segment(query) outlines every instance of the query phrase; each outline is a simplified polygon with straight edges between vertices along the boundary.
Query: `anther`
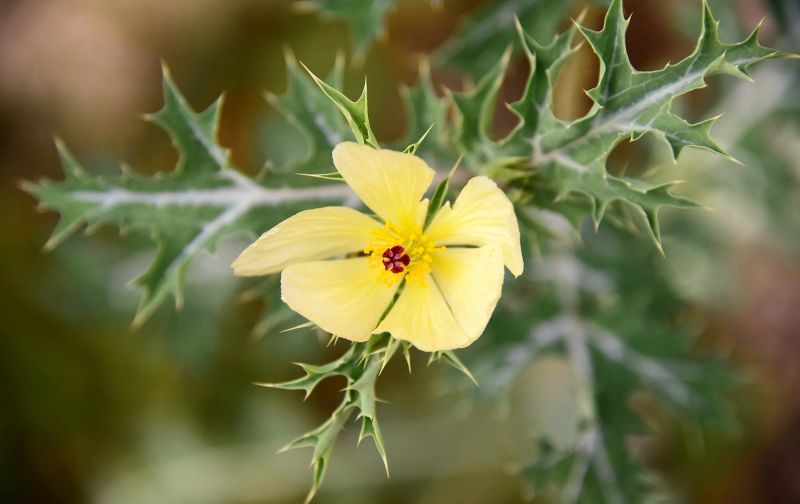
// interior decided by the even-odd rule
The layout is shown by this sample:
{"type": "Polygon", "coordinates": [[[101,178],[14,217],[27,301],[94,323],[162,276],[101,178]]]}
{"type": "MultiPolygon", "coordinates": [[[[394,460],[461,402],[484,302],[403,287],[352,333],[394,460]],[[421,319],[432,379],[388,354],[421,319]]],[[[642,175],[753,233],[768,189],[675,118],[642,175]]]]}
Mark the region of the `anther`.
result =
{"type": "Polygon", "coordinates": [[[390,271],[393,273],[401,273],[405,271],[405,267],[409,265],[410,261],[410,256],[405,251],[404,246],[397,245],[386,249],[382,255],[382,260],[385,270],[390,271]]]}

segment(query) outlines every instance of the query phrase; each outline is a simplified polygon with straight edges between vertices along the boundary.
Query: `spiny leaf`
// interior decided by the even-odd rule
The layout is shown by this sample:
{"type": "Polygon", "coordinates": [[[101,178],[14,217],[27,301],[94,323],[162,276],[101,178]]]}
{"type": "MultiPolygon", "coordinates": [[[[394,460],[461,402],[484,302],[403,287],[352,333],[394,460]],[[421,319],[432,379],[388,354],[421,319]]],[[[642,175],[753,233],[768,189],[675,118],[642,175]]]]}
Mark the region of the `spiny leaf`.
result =
{"type": "Polygon", "coordinates": [[[366,416],[361,417],[362,423],[359,435],[359,444],[366,437],[372,437],[377,450],[384,464],[387,477],[389,476],[388,460],[382,436],[379,425],[376,419],[366,416]]]}
{"type": "Polygon", "coordinates": [[[383,356],[379,373],[382,372],[385,367],[400,347],[402,342],[395,338],[391,338],[386,347],[383,353],[383,356]]]}
{"type": "Polygon", "coordinates": [[[353,401],[359,412],[358,417],[362,419],[362,424],[359,439],[359,443],[367,436],[371,436],[384,464],[387,475],[389,475],[388,462],[382,437],[376,414],[376,407],[375,386],[376,380],[381,368],[381,361],[373,357],[368,363],[362,375],[353,383],[347,389],[355,394],[353,401]]]}
{"type": "Polygon", "coordinates": [[[555,117],[552,110],[554,85],[562,66],[576,50],[572,43],[576,29],[572,28],[554,38],[549,45],[541,45],[525,32],[519,20],[515,24],[520,44],[530,67],[526,86],[520,99],[507,106],[518,117],[519,123],[503,142],[510,145],[530,139],[538,130],[547,128],[560,121],[555,117]]]}
{"type": "Polygon", "coordinates": [[[433,128],[433,123],[428,128],[417,141],[407,146],[403,151],[404,153],[411,154],[415,154],[427,136],[433,128]]]}
{"type": "Polygon", "coordinates": [[[320,79],[303,64],[303,67],[327,97],[335,104],[347,121],[356,139],[360,143],[370,145],[374,147],[379,147],[377,140],[370,126],[368,112],[367,86],[366,81],[361,95],[355,102],[351,100],[339,90],[320,79]]]}
{"type": "Polygon", "coordinates": [[[232,234],[243,233],[253,236],[259,234],[285,217],[308,206],[342,202],[352,193],[345,186],[325,186],[309,188],[269,187],[282,181],[277,176],[257,181],[244,176],[230,163],[227,149],[218,145],[216,137],[222,99],[218,100],[203,112],[196,113],[180,93],[165,68],[164,83],[164,109],[148,117],[168,132],[180,154],[177,166],[172,172],[146,177],[124,168],[117,176],[95,177],[86,172],[61,141],[56,143],[66,178],[60,182],[46,181],[22,186],[39,200],[42,207],[57,210],[62,218],[45,247],[51,249],[85,224],[91,229],[107,224],[114,224],[124,233],[132,230],[149,235],[158,246],[158,252],[147,270],[134,281],[144,291],[133,325],[142,324],[169,295],[174,296],[179,307],[182,303],[182,278],[192,259],[202,252],[213,252],[222,239],[232,234]]]}
{"type": "Polygon", "coordinates": [[[403,341],[402,343],[402,347],[404,358],[406,362],[409,373],[411,373],[411,356],[410,352],[411,348],[411,344],[409,342],[403,341]]]}
{"type": "Polygon", "coordinates": [[[459,33],[444,45],[436,54],[437,60],[445,65],[455,65],[468,71],[475,75],[484,75],[496,62],[496,56],[514,39],[513,28],[515,19],[519,19],[521,23],[543,39],[549,39],[555,32],[561,21],[576,3],[572,0],[499,0],[489,3],[483,8],[468,16],[459,33]]]}
{"type": "Polygon", "coordinates": [[[334,445],[345,424],[352,415],[354,408],[347,396],[343,401],[326,421],[318,427],[296,439],[282,448],[279,452],[305,447],[314,447],[311,464],[313,471],[312,485],[304,502],[309,503],[315,496],[322,484],[327,471],[327,468],[334,445]]]}
{"type": "MultiPolygon", "coordinates": [[[[284,118],[302,134],[306,141],[306,146],[286,168],[287,172],[325,172],[331,168],[331,152],[334,146],[350,136],[350,129],[337,107],[306,73],[299,68],[293,53],[287,50],[285,54],[287,73],[287,91],[281,95],[265,93],[266,99],[284,118]]],[[[344,59],[340,54],[336,59],[332,70],[326,79],[335,87],[341,87],[344,64],[344,59]]]]}
{"type": "Polygon", "coordinates": [[[559,193],[563,196],[572,193],[578,193],[587,196],[592,203],[592,219],[597,230],[609,205],[615,201],[624,201],[638,210],[645,216],[651,236],[657,247],[661,250],[660,230],[657,216],[659,208],[666,206],[689,209],[701,207],[696,202],[671,194],[670,189],[679,183],[674,181],[662,184],[649,184],[637,179],[605,175],[597,176],[591,173],[579,177],[571,173],[565,173],[560,180],[559,193]]]}
{"type": "Polygon", "coordinates": [[[475,377],[451,349],[446,351],[435,352],[430,355],[429,364],[433,362],[437,362],[442,360],[454,368],[462,373],[468,378],[477,386],[479,385],[475,377]]]}
{"type": "Polygon", "coordinates": [[[427,59],[421,59],[419,64],[418,79],[413,87],[400,86],[400,94],[404,101],[408,124],[407,132],[401,145],[408,145],[407,150],[414,146],[414,154],[434,162],[444,159],[450,148],[447,144],[446,129],[447,121],[446,102],[437,95],[431,76],[430,64],[427,59]],[[426,139],[425,143],[420,143],[422,138],[426,139]]]}
{"type": "Polygon", "coordinates": [[[354,402],[357,406],[359,411],[359,416],[366,416],[374,419],[376,415],[375,383],[380,369],[379,361],[376,359],[370,359],[362,373],[353,383],[348,386],[348,390],[354,392],[354,402]]]}
{"type": "Polygon", "coordinates": [[[306,390],[306,398],[322,380],[336,376],[343,376],[347,381],[342,401],[326,421],[316,428],[287,444],[281,451],[304,447],[314,447],[314,452],[311,464],[314,468],[314,475],[308,499],[313,498],[323,481],[334,442],[344,427],[345,423],[356,413],[356,420],[362,420],[358,443],[368,436],[372,437],[388,474],[388,463],[386,452],[377,417],[375,390],[376,381],[385,362],[395,353],[400,344],[399,340],[381,334],[372,337],[367,343],[355,343],[339,358],[329,363],[319,366],[300,364],[306,374],[298,379],[276,384],[262,383],[257,385],[294,390],[306,390]]]}
{"type": "MultiPolygon", "coordinates": [[[[546,128],[538,127],[529,141],[533,151],[532,160],[539,185],[553,187],[557,201],[563,200],[567,193],[579,193],[588,197],[594,208],[593,217],[597,225],[610,201],[622,200],[646,215],[652,236],[659,243],[660,232],[656,215],[657,208],[664,205],[683,207],[695,206],[683,198],[672,195],[665,186],[647,187],[627,179],[610,177],[605,170],[605,161],[616,144],[625,138],[637,139],[646,133],[652,133],[666,141],[676,157],[686,146],[698,147],[728,156],[711,138],[710,129],[714,119],[694,124],[689,123],[671,111],[674,98],[705,85],[705,77],[715,73],[727,73],[746,78],[748,68],[756,62],[788,55],[762,46],[757,41],[757,30],[744,41],[737,44],[725,44],[719,41],[716,22],[705,2],[702,33],[692,54],[680,62],[652,72],[637,72],[629,62],[624,36],[629,22],[624,18],[621,0],[614,0],[609,8],[603,28],[599,32],[580,26],[579,30],[601,61],[601,71],[597,86],[588,93],[596,104],[588,115],[569,123],[550,120],[546,128]]],[[[533,53],[542,52],[528,35],[522,38],[533,53]]],[[[528,86],[536,89],[537,73],[533,71],[528,86]]],[[[552,80],[542,79],[543,86],[552,85],[552,80]]],[[[523,124],[517,129],[534,131],[523,124]]]]}
{"type": "Polygon", "coordinates": [[[451,93],[452,101],[458,112],[457,124],[455,128],[454,139],[457,145],[467,152],[473,152],[480,151],[486,144],[490,143],[491,126],[495,105],[511,55],[511,51],[508,47],[494,67],[482,78],[474,89],[460,93],[451,93]]]}
{"type": "Polygon", "coordinates": [[[305,373],[304,376],[289,381],[277,383],[256,383],[256,385],[273,388],[278,388],[288,390],[304,390],[306,399],[310,395],[318,384],[325,379],[336,376],[340,376],[351,377],[356,369],[353,363],[355,348],[354,346],[339,358],[329,363],[319,366],[308,364],[298,363],[305,373]]]}
{"type": "Polygon", "coordinates": [[[168,68],[163,65],[163,85],[164,107],[156,113],[145,115],[146,119],[161,127],[170,134],[174,144],[180,155],[175,171],[176,175],[186,171],[196,174],[217,172],[229,167],[229,150],[217,145],[217,134],[221,108],[224,99],[222,95],[204,111],[199,113],[195,112],[180,93],[172,78],[168,68]]]}
{"type": "Polygon", "coordinates": [[[425,229],[429,225],[437,213],[444,205],[449,189],[449,182],[458,168],[464,156],[460,156],[453,166],[448,174],[437,186],[431,198],[425,220],[424,227],[425,229]]]}

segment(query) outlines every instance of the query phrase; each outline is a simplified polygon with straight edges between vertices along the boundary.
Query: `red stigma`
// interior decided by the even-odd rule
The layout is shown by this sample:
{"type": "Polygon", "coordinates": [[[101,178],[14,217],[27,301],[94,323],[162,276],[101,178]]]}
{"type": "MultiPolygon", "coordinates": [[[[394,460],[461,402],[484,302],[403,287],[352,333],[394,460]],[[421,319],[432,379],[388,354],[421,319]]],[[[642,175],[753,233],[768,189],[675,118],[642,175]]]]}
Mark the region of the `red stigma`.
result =
{"type": "Polygon", "coordinates": [[[408,254],[405,253],[405,249],[401,245],[396,245],[384,251],[382,260],[385,270],[389,270],[393,273],[402,273],[410,262],[410,258],[408,254]]]}

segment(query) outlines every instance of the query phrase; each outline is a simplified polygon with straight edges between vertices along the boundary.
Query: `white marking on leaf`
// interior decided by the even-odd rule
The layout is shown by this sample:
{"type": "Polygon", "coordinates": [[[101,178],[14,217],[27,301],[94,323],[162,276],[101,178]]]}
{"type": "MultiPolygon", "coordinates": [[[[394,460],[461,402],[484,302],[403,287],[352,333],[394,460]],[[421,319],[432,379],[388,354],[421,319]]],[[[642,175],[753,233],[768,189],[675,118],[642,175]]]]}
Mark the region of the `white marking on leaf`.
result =
{"type": "MultiPolygon", "coordinates": [[[[688,90],[684,89],[693,82],[704,77],[709,69],[692,72],[691,64],[682,78],[647,94],[634,103],[607,116],[601,116],[599,112],[597,118],[601,118],[583,135],[546,153],[538,158],[537,162],[542,163],[553,161],[560,162],[573,160],[566,152],[580,146],[593,139],[602,133],[618,131],[622,128],[628,128],[635,123],[636,116],[651,106],[656,104],[665,98],[688,90]]],[[[730,65],[739,66],[758,61],[758,58],[745,58],[731,62],[730,65]]],[[[636,87],[632,87],[625,90],[627,92],[636,87]]],[[[630,129],[623,129],[620,131],[630,131],[630,129]]],[[[570,167],[575,168],[574,163],[570,167]]]]}
{"type": "Polygon", "coordinates": [[[226,170],[220,174],[220,178],[230,180],[234,185],[205,189],[189,189],[176,191],[148,192],[133,191],[117,187],[112,187],[105,191],[77,191],[71,194],[75,201],[99,204],[104,211],[120,205],[141,204],[161,208],[167,206],[195,206],[232,207],[244,204],[247,209],[264,206],[274,206],[301,201],[332,200],[352,201],[352,190],[344,184],[333,186],[306,188],[266,188],[255,183],[233,170],[226,170]]]}

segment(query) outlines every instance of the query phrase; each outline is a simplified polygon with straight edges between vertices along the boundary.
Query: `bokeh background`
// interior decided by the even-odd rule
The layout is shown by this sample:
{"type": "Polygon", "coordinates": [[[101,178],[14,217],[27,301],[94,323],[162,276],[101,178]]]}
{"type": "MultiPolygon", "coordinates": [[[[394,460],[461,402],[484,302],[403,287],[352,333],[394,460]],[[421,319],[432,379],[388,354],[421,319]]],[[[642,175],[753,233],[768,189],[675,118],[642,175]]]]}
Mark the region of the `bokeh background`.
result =
{"type": "MultiPolygon", "coordinates": [[[[436,51],[492,2],[475,0],[405,1],[388,11],[382,35],[353,56],[354,41],[346,21],[322,15],[305,3],[275,0],[4,0],[0,5],[0,425],[0,502],[118,502],[277,503],[301,501],[309,485],[308,452],[275,453],[285,442],[322,421],[338,401],[339,382],[326,383],[303,404],[301,394],[254,387],[252,383],[294,377],[291,361],[320,362],[343,351],[312,333],[280,333],[294,320],[268,315],[278,308],[244,288],[231,274],[227,266],[245,242],[226,243],[217,256],[196,260],[187,279],[186,304],[180,312],[168,305],[140,329],[130,330],[138,294],[125,285],[148,264],[154,248],[140,236],[120,237],[114,229],[102,229],[88,238],[74,237],[50,254],[41,250],[58,216],[36,211],[36,201],[18,187],[21,181],[61,176],[52,136],[60,134],[93,173],[113,172],[122,160],[145,174],[169,170],[177,158],[166,135],[138,117],[161,107],[161,61],[166,63],[191,104],[200,109],[226,91],[220,138],[240,168],[252,174],[280,153],[279,143],[293,132],[263,98],[263,93],[286,90],[285,50],[324,76],[339,52],[347,57],[346,90],[355,95],[365,75],[369,77],[372,123],[380,140],[401,138],[406,124],[398,87],[415,81],[420,58],[432,53],[434,82],[459,90],[470,80],[456,66],[437,63],[436,51]]],[[[737,434],[712,441],[704,458],[672,452],[661,466],[691,502],[800,502],[800,256],[800,65],[792,60],[767,63],[754,74],[756,85],[714,78],[709,89],[695,92],[680,103],[691,119],[726,112],[713,133],[744,165],[688,151],[670,173],[688,181],[683,192],[711,207],[708,211],[668,214],[664,228],[666,257],[658,263],[687,304],[690,321],[703,321],[698,346],[724,352],[743,378],[731,396],[741,422],[737,434]]],[[[398,358],[380,379],[381,417],[392,473],[388,480],[372,446],[355,447],[355,426],[340,439],[319,502],[521,503],[525,496],[512,468],[530,452],[531,426],[555,429],[572,415],[563,360],[543,358],[523,374],[507,415],[499,416],[491,407],[455,408],[460,396],[447,390],[453,374],[417,356],[411,376],[398,358]]],[[[632,62],[640,69],[654,69],[689,53],[699,28],[699,0],[626,0],[626,11],[634,13],[628,37],[632,62]]],[[[764,44],[790,51],[800,51],[800,1],[720,0],[712,2],[727,40],[738,39],[764,18],[764,44]]],[[[568,70],[571,77],[557,96],[561,117],[578,116],[589,104],[579,91],[591,85],[598,63],[584,50],[568,70]]],[[[650,169],[668,162],[636,144],[625,144],[613,155],[615,169],[650,169]]],[[[503,97],[510,101],[518,97],[526,70],[513,65],[503,97]]],[[[572,17],[586,7],[586,25],[599,26],[603,3],[575,2],[572,17]]],[[[499,107],[496,130],[509,130],[512,118],[499,107]]],[[[655,431],[662,445],[670,446],[670,430],[655,431]]]]}

